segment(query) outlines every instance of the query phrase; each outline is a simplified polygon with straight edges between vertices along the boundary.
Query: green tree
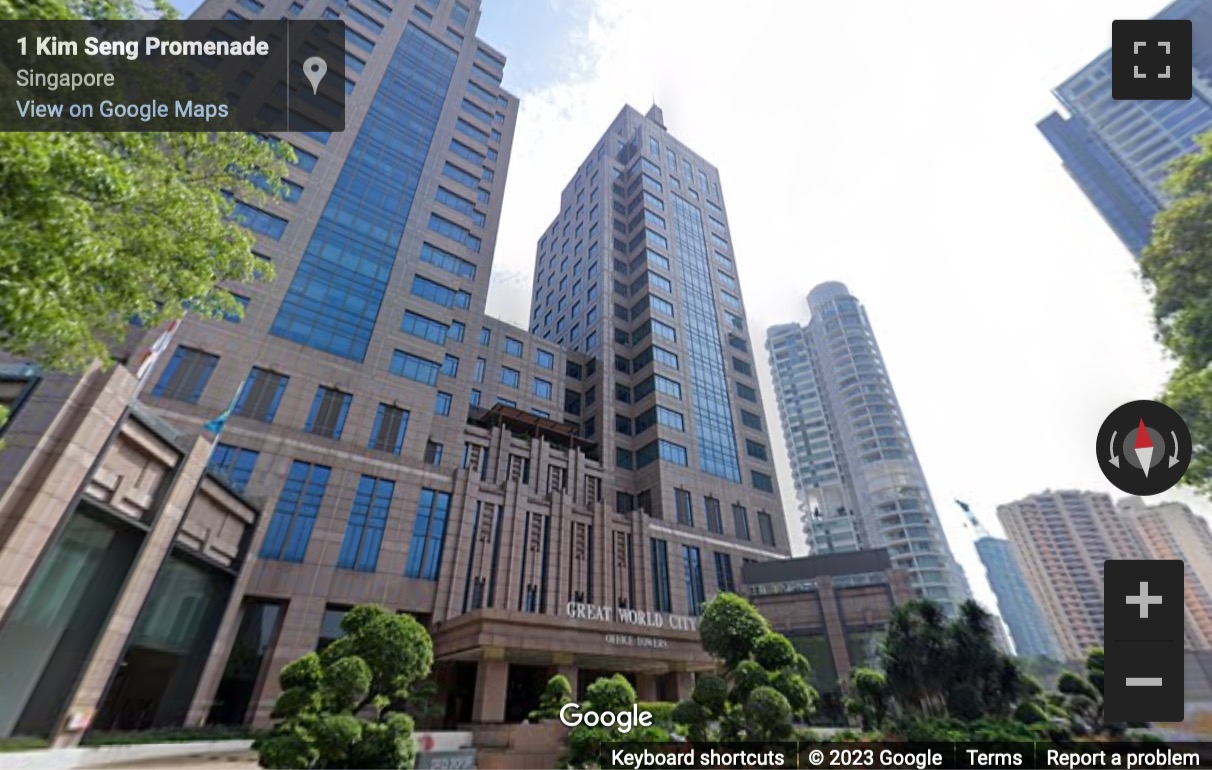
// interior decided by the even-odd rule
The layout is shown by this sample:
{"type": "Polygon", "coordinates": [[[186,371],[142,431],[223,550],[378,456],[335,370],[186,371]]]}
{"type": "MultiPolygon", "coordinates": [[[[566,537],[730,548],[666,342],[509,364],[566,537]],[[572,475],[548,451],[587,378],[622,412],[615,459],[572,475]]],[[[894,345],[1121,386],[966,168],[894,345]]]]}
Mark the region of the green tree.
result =
{"type": "Polygon", "coordinates": [[[540,699],[539,708],[529,714],[529,719],[553,719],[558,717],[560,709],[572,700],[572,690],[570,682],[565,676],[558,674],[550,678],[540,699]]]}
{"type": "Polygon", "coordinates": [[[340,623],[345,635],[318,653],[310,653],[285,666],[280,673],[281,692],[271,716],[278,720],[270,733],[254,743],[262,768],[412,768],[415,760],[414,719],[404,711],[417,685],[429,675],[433,661],[432,642],[427,631],[411,615],[399,615],[377,605],[361,605],[350,610],[340,623]]]}
{"type": "Polygon", "coordinates": [[[992,629],[993,617],[973,601],[964,602],[957,618],[948,622],[938,604],[925,600],[916,600],[898,608],[892,616],[881,650],[881,662],[889,695],[902,717],[952,717],[969,722],[984,717],[1005,718],[1013,714],[1019,703],[1040,688],[1020,672],[1014,661],[996,648],[992,629]]]}
{"type": "Polygon", "coordinates": [[[890,694],[886,678],[883,673],[869,668],[859,667],[852,670],[846,688],[850,695],[846,704],[847,711],[860,718],[864,730],[873,730],[883,724],[888,714],[890,694]]]}
{"type": "MultiPolygon", "coordinates": [[[[244,133],[9,133],[0,134],[0,350],[56,370],[77,371],[95,360],[108,360],[110,346],[123,339],[134,316],[150,327],[183,315],[187,309],[206,316],[240,312],[240,305],[222,285],[249,282],[272,274],[268,265],[252,255],[253,235],[240,226],[231,196],[256,204],[281,191],[280,183],[294,154],[285,144],[271,145],[244,133]]],[[[139,15],[133,0],[0,0],[0,21],[31,19],[131,19],[139,15]]],[[[160,1],[156,8],[171,16],[172,8],[160,1]]]]}
{"type": "Polygon", "coordinates": [[[673,722],[686,726],[690,740],[784,740],[794,736],[793,720],[806,718],[815,711],[819,695],[808,683],[811,671],[807,661],[786,637],[771,630],[766,621],[748,601],[734,594],[723,593],[712,599],[704,608],[699,627],[704,650],[721,661],[722,675],[699,675],[690,698],[678,704],[673,713],[673,722]]]}
{"type": "Polygon", "coordinates": [[[1141,255],[1140,264],[1143,276],[1153,289],[1152,302],[1159,340],[1174,357],[1176,364],[1161,399],[1181,415],[1191,430],[1193,446],[1191,464],[1184,478],[1185,482],[1206,492],[1212,491],[1212,322],[1212,133],[1197,137],[1199,151],[1177,159],[1165,188],[1173,201],[1155,218],[1151,241],[1141,255]]]}
{"type": "MultiPolygon", "coordinates": [[[[670,737],[666,730],[656,725],[645,727],[632,726],[628,732],[622,732],[617,725],[612,727],[591,727],[581,724],[571,729],[568,739],[568,750],[562,761],[561,766],[575,768],[597,766],[599,761],[603,744],[614,742],[667,742],[670,737]]],[[[586,688],[586,696],[581,705],[581,713],[594,712],[600,713],[629,711],[637,704],[635,689],[621,673],[608,677],[600,678],[586,688]]]]}

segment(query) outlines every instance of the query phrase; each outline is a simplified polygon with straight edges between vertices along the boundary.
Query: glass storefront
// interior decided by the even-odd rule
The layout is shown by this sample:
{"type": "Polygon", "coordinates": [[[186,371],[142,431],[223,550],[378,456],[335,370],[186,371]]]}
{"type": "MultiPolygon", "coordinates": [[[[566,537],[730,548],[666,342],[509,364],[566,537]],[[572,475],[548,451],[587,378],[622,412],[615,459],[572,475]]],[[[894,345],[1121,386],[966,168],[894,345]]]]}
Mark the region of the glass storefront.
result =
{"type": "Polygon", "coordinates": [[[249,708],[259,694],[265,673],[265,664],[275,644],[283,611],[282,604],[248,597],[244,603],[240,625],[208,718],[208,724],[241,725],[247,721],[249,708]]]}

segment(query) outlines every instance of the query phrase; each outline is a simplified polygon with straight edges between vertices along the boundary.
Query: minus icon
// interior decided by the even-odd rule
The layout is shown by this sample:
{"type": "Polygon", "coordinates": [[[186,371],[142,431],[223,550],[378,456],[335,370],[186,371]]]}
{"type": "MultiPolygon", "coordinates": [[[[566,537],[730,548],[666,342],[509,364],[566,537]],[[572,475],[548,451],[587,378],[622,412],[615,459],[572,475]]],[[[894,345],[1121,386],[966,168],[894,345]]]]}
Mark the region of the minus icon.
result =
{"type": "Polygon", "coordinates": [[[1159,687],[1163,686],[1163,679],[1160,677],[1128,677],[1126,680],[1126,686],[1131,687],[1159,687]]]}

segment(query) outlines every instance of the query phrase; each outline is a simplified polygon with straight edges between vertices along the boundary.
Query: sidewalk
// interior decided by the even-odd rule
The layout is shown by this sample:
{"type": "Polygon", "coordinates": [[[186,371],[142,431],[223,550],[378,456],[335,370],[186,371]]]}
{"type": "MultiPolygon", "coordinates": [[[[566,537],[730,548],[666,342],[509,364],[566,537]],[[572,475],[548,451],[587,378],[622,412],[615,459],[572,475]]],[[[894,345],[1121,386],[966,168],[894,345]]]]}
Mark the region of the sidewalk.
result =
{"type": "Polygon", "coordinates": [[[232,770],[243,770],[256,767],[255,755],[251,751],[251,740],[219,741],[149,744],[61,749],[44,749],[26,752],[12,752],[0,753],[0,770],[93,770],[99,768],[138,768],[171,767],[183,770],[205,767],[232,770]]]}

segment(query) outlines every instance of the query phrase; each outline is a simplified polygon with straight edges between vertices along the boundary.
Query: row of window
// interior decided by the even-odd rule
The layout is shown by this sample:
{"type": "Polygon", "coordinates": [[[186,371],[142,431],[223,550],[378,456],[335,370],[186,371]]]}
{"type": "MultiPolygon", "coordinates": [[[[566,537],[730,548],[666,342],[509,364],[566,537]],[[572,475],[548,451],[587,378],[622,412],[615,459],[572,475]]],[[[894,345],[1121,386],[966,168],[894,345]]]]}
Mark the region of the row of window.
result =
{"type": "MultiPolygon", "coordinates": [[[[300,563],[304,560],[314,525],[332,474],[331,467],[295,460],[277,501],[260,553],[261,558],[300,563]]],[[[376,570],[395,489],[395,481],[362,475],[350,510],[337,562],[337,568],[368,572],[376,570]]],[[[439,577],[451,497],[449,493],[426,489],[421,490],[404,570],[404,577],[435,582],[439,577]]]]}

